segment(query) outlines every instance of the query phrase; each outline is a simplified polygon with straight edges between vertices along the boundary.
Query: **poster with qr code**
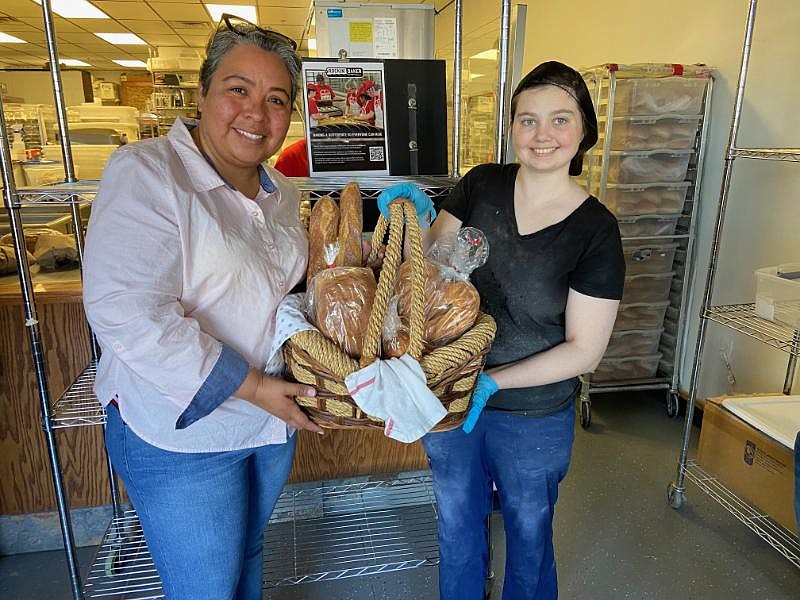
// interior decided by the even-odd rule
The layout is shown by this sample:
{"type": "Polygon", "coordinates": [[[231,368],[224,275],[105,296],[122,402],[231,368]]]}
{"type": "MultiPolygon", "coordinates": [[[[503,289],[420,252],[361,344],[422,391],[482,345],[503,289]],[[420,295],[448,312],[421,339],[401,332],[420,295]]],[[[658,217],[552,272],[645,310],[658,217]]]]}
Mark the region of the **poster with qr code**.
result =
{"type": "Polygon", "coordinates": [[[388,139],[385,126],[387,109],[384,94],[384,70],[382,61],[360,60],[356,62],[342,62],[330,59],[305,59],[302,66],[302,85],[305,95],[303,108],[310,175],[389,175],[388,139]]]}

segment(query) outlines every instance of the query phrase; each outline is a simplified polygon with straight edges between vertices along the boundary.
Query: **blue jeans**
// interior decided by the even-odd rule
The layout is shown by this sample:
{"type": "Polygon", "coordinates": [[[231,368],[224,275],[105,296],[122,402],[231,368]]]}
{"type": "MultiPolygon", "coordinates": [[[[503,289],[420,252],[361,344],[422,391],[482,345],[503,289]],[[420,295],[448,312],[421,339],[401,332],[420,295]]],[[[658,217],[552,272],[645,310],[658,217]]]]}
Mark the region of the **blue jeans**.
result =
{"type": "Polygon", "coordinates": [[[431,465],[437,502],[440,557],[439,576],[441,600],[483,600],[488,564],[487,519],[492,508],[492,482],[498,490],[506,537],[506,565],[503,592],[503,600],[549,600],[557,598],[557,580],[552,535],[552,522],[559,484],[567,473],[574,436],[575,409],[571,406],[561,412],[544,417],[532,417],[485,410],[470,435],[459,429],[426,435],[422,440],[431,465]]]}
{"type": "Polygon", "coordinates": [[[109,405],[106,432],[106,444],[111,461],[123,482],[140,519],[148,547],[160,577],[167,600],[261,600],[263,584],[263,535],[265,526],[290,472],[295,448],[296,434],[286,443],[236,451],[201,453],[181,453],[162,450],[144,442],[123,422],[117,409],[109,405]]]}

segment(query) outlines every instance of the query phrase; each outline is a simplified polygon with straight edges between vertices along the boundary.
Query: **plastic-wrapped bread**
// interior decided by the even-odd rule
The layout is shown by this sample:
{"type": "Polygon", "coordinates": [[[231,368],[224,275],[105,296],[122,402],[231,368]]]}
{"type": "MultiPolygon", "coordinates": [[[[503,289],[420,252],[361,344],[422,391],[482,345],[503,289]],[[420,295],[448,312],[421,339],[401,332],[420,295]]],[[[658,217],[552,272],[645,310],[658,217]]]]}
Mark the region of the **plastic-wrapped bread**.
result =
{"type": "Polygon", "coordinates": [[[371,269],[359,267],[337,267],[323,270],[312,279],[308,287],[308,295],[309,315],[315,325],[323,335],[334,342],[353,358],[360,358],[363,340],[371,312],[377,285],[371,269]]]}
{"type": "MultiPolygon", "coordinates": [[[[424,341],[429,345],[439,345],[444,344],[460,336],[474,325],[480,306],[480,297],[475,287],[467,280],[453,274],[448,275],[447,268],[425,260],[425,289],[424,293],[425,305],[424,311],[426,326],[424,341]]],[[[399,296],[398,311],[404,323],[409,323],[411,294],[411,263],[407,261],[401,265],[395,290],[399,296]]]]}
{"type": "Polygon", "coordinates": [[[395,295],[390,300],[384,320],[382,330],[382,358],[400,357],[407,351],[410,341],[409,330],[403,323],[398,312],[398,307],[399,297],[395,295]]]}
{"type": "MultiPolygon", "coordinates": [[[[18,264],[13,246],[5,245],[0,245],[0,275],[5,275],[19,272],[18,271],[18,264]]],[[[26,251],[27,259],[29,265],[32,265],[36,262],[34,257],[31,253],[26,251]]]]}
{"type": "Polygon", "coordinates": [[[363,208],[361,195],[357,182],[352,182],[347,184],[340,194],[339,209],[339,229],[338,238],[340,250],[336,263],[337,266],[343,266],[362,267],[362,246],[363,208]]]}
{"type": "Polygon", "coordinates": [[[55,231],[50,232],[43,232],[38,237],[33,255],[40,267],[44,270],[53,270],[74,268],[79,265],[78,254],[74,236],[55,231]]]}
{"type": "MultiPolygon", "coordinates": [[[[472,227],[465,227],[458,230],[452,239],[437,240],[429,249],[425,263],[424,316],[426,323],[424,339],[427,345],[442,345],[460,336],[473,326],[477,318],[480,306],[480,296],[468,279],[472,271],[486,263],[490,246],[482,231],[472,227]]],[[[411,281],[410,262],[405,262],[399,270],[396,292],[400,297],[398,308],[402,319],[407,322],[410,315],[411,281]]]]}
{"type": "Polygon", "coordinates": [[[329,196],[323,196],[317,200],[311,211],[309,226],[309,254],[307,272],[307,285],[311,282],[313,276],[327,267],[325,255],[325,246],[332,243],[337,242],[339,233],[339,208],[335,201],[329,196]]]}
{"type": "MultiPolygon", "coordinates": [[[[30,254],[34,254],[40,235],[57,234],[61,232],[59,232],[53,229],[44,227],[25,227],[23,231],[24,235],[24,241],[26,249],[30,254]]],[[[0,237],[0,246],[13,246],[13,241],[12,234],[8,233],[0,237]]]]}

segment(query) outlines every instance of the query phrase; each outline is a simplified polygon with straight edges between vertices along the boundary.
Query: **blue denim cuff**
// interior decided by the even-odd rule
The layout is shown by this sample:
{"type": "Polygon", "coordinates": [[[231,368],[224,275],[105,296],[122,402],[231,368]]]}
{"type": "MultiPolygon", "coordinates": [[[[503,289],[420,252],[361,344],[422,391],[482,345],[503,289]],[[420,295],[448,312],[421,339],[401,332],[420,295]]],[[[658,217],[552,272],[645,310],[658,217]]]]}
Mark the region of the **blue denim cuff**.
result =
{"type": "Polygon", "coordinates": [[[184,429],[193,423],[209,414],[240,387],[246,376],[249,368],[247,361],[237,352],[223,343],[221,352],[217,362],[189,405],[180,416],[175,425],[175,429],[184,429]]]}

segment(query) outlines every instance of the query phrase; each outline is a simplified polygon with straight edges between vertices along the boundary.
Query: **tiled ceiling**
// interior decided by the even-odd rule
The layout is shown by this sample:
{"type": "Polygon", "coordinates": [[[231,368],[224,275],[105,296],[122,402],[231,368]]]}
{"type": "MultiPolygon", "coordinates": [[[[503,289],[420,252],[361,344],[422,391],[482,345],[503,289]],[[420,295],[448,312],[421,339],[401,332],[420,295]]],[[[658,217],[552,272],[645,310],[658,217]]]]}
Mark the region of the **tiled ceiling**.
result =
{"type": "MultiPolygon", "coordinates": [[[[65,19],[53,14],[59,58],[82,60],[98,70],[120,70],[111,59],[138,59],[144,61],[153,54],[155,48],[164,46],[202,49],[215,25],[201,0],[90,0],[94,5],[108,15],[111,19],[65,19]],[[148,45],[115,45],[105,42],[93,33],[135,33],[148,45]]],[[[0,43],[0,68],[42,67],[46,63],[48,56],[42,7],[32,0],[1,0],[0,5],[0,31],[25,40],[25,44],[0,43]]],[[[275,29],[296,40],[302,54],[306,51],[308,38],[313,36],[311,0],[213,0],[219,4],[256,4],[259,24],[275,29]]],[[[394,4],[421,4],[426,0],[390,0],[394,4]]],[[[437,0],[436,5],[441,6],[447,4],[447,0],[437,0]]]]}

